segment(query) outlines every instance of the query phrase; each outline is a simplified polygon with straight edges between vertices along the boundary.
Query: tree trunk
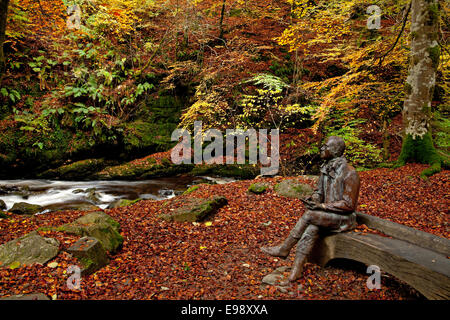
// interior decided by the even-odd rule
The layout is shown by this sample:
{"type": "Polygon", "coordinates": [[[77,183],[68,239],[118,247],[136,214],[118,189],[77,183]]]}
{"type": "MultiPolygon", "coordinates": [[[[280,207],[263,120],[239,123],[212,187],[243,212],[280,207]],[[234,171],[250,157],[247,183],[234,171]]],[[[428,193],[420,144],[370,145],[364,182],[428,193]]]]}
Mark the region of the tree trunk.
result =
{"type": "Polygon", "coordinates": [[[438,42],[439,7],[438,0],[412,0],[411,13],[412,17],[411,26],[411,49],[409,73],[405,85],[406,94],[403,108],[404,134],[402,149],[398,162],[401,166],[408,161],[413,161],[421,163],[432,164],[432,168],[422,174],[429,175],[440,170],[441,159],[433,145],[430,124],[432,116],[431,105],[436,78],[436,73],[439,62],[440,54],[440,48],[438,42]]]}
{"type": "Polygon", "coordinates": [[[2,78],[6,61],[3,49],[3,45],[5,40],[6,27],[7,21],[7,14],[9,2],[9,0],[0,0],[0,79],[2,78]]]}

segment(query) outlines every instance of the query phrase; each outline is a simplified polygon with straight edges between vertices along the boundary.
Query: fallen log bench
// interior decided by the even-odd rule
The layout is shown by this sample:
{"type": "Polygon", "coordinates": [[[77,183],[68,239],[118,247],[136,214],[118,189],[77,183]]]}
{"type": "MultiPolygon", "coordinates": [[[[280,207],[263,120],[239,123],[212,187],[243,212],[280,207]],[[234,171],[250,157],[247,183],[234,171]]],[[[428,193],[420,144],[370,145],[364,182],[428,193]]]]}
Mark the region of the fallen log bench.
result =
{"type": "Polygon", "coordinates": [[[317,242],[307,261],[323,266],[334,259],[342,258],[360,262],[369,265],[376,265],[383,271],[405,282],[419,292],[428,299],[441,299],[448,300],[450,296],[450,259],[446,258],[450,255],[450,240],[443,238],[389,221],[361,213],[357,213],[358,224],[365,224],[369,228],[377,230],[390,237],[381,236],[374,234],[354,232],[323,234],[317,242]]]}

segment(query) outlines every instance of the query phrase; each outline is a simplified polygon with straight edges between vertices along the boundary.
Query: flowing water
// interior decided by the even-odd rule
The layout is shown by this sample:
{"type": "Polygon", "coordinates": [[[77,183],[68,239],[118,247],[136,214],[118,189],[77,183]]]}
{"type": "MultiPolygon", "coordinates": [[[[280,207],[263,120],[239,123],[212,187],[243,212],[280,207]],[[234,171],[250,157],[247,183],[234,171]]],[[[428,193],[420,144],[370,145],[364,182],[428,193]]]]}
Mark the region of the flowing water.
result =
{"type": "Polygon", "coordinates": [[[208,177],[177,176],[179,177],[160,178],[140,181],[73,181],[39,180],[0,180],[0,200],[4,201],[6,205],[6,210],[11,209],[14,203],[23,202],[40,205],[45,209],[42,213],[55,210],[76,209],[85,205],[94,205],[103,209],[107,208],[110,204],[120,199],[134,200],[139,198],[144,199],[161,200],[171,198],[181,193],[191,185],[205,182],[220,183],[218,184],[234,181],[231,179],[219,179],[208,177]]]}

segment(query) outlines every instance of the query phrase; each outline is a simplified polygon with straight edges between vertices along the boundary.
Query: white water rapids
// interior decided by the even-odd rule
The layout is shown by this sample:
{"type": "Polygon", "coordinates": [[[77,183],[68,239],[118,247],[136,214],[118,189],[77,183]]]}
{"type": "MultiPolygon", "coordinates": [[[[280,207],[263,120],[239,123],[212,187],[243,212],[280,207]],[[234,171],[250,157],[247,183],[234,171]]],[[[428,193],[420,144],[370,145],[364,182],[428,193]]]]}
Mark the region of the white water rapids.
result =
{"type": "Polygon", "coordinates": [[[204,183],[206,180],[221,184],[231,181],[233,179],[218,179],[207,177],[173,177],[171,178],[163,178],[141,181],[64,181],[42,180],[0,180],[0,200],[4,201],[8,210],[12,208],[15,203],[22,202],[39,205],[45,209],[42,213],[54,210],[71,209],[75,208],[80,205],[94,205],[103,209],[107,208],[109,204],[119,199],[135,200],[139,198],[144,199],[161,200],[170,198],[187,189],[195,179],[202,179],[204,183]],[[95,192],[95,198],[90,197],[95,192]]]}

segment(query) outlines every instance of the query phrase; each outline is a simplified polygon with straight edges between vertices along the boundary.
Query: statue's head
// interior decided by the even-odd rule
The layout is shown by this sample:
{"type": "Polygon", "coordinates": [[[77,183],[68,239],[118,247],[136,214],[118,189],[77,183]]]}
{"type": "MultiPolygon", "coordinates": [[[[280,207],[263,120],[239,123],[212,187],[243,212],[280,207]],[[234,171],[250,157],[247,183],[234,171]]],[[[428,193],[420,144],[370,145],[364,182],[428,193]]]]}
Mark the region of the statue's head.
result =
{"type": "Polygon", "coordinates": [[[324,159],[330,159],[342,156],[345,150],[345,144],[344,140],[340,137],[336,136],[330,136],[321,148],[320,156],[324,159]]]}

